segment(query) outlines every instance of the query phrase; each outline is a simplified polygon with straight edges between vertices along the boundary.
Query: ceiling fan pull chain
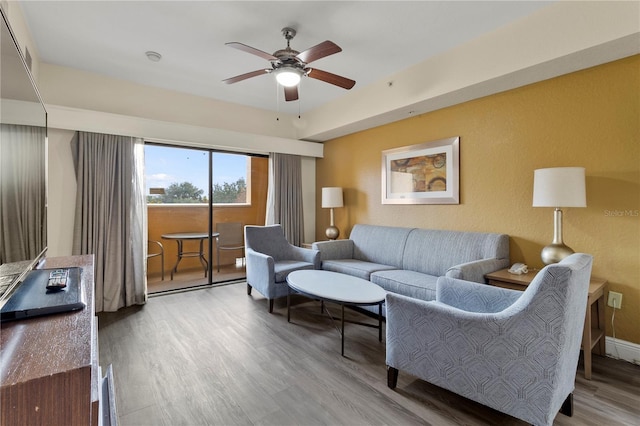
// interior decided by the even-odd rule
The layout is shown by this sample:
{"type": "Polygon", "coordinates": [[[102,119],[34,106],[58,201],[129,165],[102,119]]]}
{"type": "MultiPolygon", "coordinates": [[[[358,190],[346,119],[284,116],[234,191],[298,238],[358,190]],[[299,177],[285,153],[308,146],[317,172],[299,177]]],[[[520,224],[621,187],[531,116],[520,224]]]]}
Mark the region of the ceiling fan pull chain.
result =
{"type": "MultiPolygon", "coordinates": [[[[297,103],[298,109],[298,119],[302,118],[301,117],[301,99],[299,98],[297,103]]],[[[298,90],[301,91],[302,84],[299,84],[298,90]]]]}
{"type": "Polygon", "coordinates": [[[279,86],[277,82],[277,80],[275,85],[276,91],[276,121],[279,121],[279,86]]]}

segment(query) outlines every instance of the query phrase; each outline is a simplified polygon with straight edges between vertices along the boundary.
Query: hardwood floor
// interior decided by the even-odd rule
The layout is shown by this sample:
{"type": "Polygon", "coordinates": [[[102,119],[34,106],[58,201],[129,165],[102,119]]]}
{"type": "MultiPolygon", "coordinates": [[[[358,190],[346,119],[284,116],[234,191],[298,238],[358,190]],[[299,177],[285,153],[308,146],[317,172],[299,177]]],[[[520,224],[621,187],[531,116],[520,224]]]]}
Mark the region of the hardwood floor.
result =
{"type": "MultiPolygon", "coordinates": [[[[255,291],[247,297],[246,284],[242,283],[153,297],[144,307],[127,308],[115,313],[99,313],[99,345],[101,365],[113,364],[120,425],[235,425],[371,425],[386,424],[409,425],[523,425],[520,421],[400,372],[398,387],[393,391],[386,386],[385,343],[378,342],[377,330],[351,324],[346,324],[345,357],[340,356],[340,336],[327,317],[319,315],[319,303],[300,297],[294,297],[290,324],[286,319],[286,299],[277,299],[273,314],[268,314],[266,300],[255,291]]],[[[585,380],[580,366],[577,374],[573,418],[558,414],[555,425],[632,425],[640,418],[640,367],[625,362],[594,356],[592,381],[585,380]]],[[[363,314],[345,310],[352,319],[369,320],[363,314]]],[[[339,315],[339,307],[331,306],[332,313],[339,315]]]]}

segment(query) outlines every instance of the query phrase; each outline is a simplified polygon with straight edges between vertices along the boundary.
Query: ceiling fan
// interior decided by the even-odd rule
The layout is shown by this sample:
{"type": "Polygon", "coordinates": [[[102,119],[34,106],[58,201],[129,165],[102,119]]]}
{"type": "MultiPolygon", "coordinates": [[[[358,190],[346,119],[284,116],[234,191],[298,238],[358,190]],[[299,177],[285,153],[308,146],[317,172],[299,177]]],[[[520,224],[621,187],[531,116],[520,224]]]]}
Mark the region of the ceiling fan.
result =
{"type": "Polygon", "coordinates": [[[230,42],[225,45],[253,54],[270,61],[271,68],[262,69],[243,74],[223,80],[226,84],[232,84],[250,78],[265,74],[274,73],[279,84],[284,87],[285,101],[294,101],[298,99],[298,84],[302,76],[306,76],[332,84],[349,90],[355,85],[355,81],[344,77],[307,66],[312,62],[343,50],[329,39],[302,52],[298,52],[290,47],[290,41],[296,36],[296,30],[286,27],[281,30],[283,35],[287,41],[287,47],[271,54],[238,42],[230,42]]]}

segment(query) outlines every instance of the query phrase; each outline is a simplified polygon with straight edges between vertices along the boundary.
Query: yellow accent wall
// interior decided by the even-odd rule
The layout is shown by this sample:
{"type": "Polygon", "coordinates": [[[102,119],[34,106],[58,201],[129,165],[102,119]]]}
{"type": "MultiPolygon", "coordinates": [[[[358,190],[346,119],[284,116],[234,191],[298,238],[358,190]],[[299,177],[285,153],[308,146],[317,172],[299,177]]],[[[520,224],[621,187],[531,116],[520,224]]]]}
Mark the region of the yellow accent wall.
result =
{"type": "MultiPolygon", "coordinates": [[[[553,238],[553,208],[532,208],[533,173],[536,168],[581,166],[586,168],[587,208],[564,209],[564,242],[576,251],[594,255],[593,275],[608,279],[608,289],[623,293],[622,309],[615,313],[615,337],[635,343],[640,342],[640,55],[628,58],[479,99],[325,142],[325,157],[317,161],[317,194],[316,206],[320,206],[320,187],[341,185],[344,189],[345,208],[335,209],[335,220],[343,238],[349,235],[352,226],[357,223],[503,233],[510,234],[511,262],[523,262],[534,268],[541,268],[540,252],[553,238]],[[381,205],[381,152],[387,149],[437,140],[460,135],[460,205],[381,205]]],[[[317,207],[316,238],[320,241],[329,222],[329,211],[317,207]]],[[[612,336],[611,308],[606,307],[607,335],[612,336]]]]}

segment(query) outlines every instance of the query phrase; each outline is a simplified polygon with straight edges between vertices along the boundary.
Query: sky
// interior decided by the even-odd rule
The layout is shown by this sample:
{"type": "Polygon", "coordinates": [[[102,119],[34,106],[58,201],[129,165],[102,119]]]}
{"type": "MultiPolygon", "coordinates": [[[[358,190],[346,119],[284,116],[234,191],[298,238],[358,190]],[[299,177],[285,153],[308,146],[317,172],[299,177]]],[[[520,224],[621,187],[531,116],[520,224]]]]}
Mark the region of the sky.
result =
{"type": "MultiPolygon", "coordinates": [[[[208,151],[146,144],[145,149],[145,194],[149,196],[149,188],[165,188],[174,183],[190,182],[208,194],[208,151]]],[[[247,178],[247,156],[239,154],[213,153],[213,169],[214,183],[235,182],[241,177],[247,178]]]]}

